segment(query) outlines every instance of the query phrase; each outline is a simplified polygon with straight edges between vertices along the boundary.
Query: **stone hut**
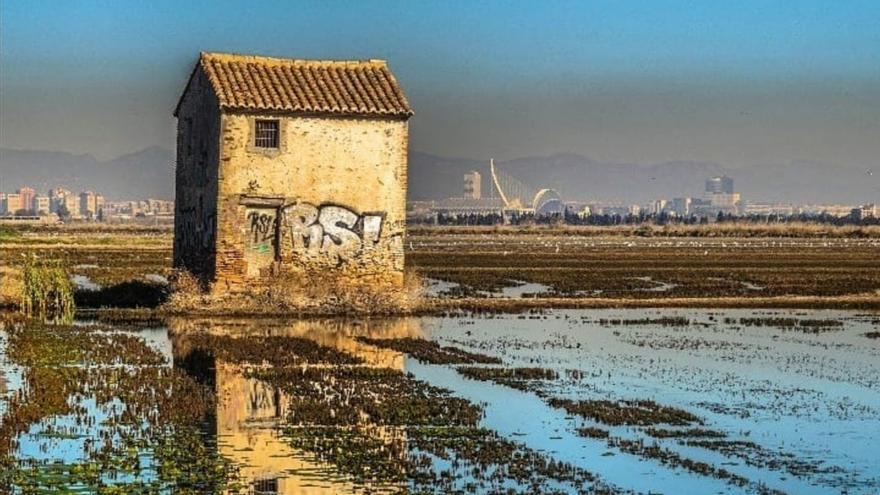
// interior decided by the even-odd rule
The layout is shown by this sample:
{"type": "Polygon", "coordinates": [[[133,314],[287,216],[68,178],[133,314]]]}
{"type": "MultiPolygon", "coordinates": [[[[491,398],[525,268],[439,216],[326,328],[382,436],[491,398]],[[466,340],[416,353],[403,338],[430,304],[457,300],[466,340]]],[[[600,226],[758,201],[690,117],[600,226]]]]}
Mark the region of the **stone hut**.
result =
{"type": "Polygon", "coordinates": [[[201,53],[174,112],[177,122],[176,202],[173,266],[190,271],[218,292],[242,290],[273,279],[278,273],[309,274],[311,280],[332,277],[389,287],[403,284],[408,122],[413,113],[399,85],[383,60],[337,61],[287,59],[216,53],[201,53]]]}

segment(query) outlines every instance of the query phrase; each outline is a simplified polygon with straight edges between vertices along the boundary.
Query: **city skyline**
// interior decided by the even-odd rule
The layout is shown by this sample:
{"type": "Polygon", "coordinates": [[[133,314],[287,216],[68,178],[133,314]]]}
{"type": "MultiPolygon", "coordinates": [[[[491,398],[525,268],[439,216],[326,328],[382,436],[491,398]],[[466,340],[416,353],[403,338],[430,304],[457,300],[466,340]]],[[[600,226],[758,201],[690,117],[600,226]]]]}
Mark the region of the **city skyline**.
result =
{"type": "MultiPolygon", "coordinates": [[[[667,216],[680,219],[695,218],[715,218],[720,213],[737,217],[760,215],[778,215],[782,216],[803,215],[813,216],[824,215],[841,218],[858,214],[862,218],[877,218],[878,204],[857,202],[847,203],[813,203],[773,202],[743,199],[732,177],[721,175],[706,178],[703,194],[659,197],[643,203],[634,202],[563,198],[553,189],[543,189],[538,195],[546,192],[560,204],[542,214],[560,214],[628,216],[667,216]]],[[[143,216],[165,216],[173,219],[174,201],[152,198],[106,200],[103,194],[88,190],[75,193],[63,184],[49,189],[45,195],[28,185],[12,191],[0,190],[0,217],[21,216],[27,217],[56,215],[64,219],[83,220],[123,220],[143,216]]],[[[481,172],[471,169],[463,177],[462,196],[429,202],[414,200],[406,201],[415,211],[426,207],[436,212],[475,214],[493,214],[504,209],[491,176],[483,184],[481,172]],[[490,191],[483,197],[483,191],[487,186],[490,191]]],[[[545,208],[533,205],[523,205],[527,211],[530,206],[538,213],[545,208]]]]}

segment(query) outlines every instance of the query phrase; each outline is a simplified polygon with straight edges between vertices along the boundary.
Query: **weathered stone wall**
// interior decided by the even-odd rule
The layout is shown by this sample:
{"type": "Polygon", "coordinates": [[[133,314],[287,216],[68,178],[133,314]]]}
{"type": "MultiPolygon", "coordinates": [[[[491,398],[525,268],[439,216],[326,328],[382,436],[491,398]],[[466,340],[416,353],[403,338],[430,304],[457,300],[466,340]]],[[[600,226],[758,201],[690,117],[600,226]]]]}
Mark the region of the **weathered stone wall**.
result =
{"type": "Polygon", "coordinates": [[[278,271],[315,274],[379,286],[401,286],[403,281],[408,123],[401,119],[394,119],[293,116],[276,116],[280,121],[280,147],[269,150],[253,147],[254,119],[268,116],[240,113],[224,113],[222,117],[221,144],[218,184],[216,291],[246,288],[265,280],[267,275],[278,271]]]}
{"type": "Polygon", "coordinates": [[[215,272],[215,250],[218,189],[217,185],[219,154],[220,114],[217,99],[201,68],[197,68],[179,105],[178,110],[175,210],[175,231],[173,253],[173,263],[176,268],[183,268],[197,275],[205,282],[212,280],[215,272]]]}

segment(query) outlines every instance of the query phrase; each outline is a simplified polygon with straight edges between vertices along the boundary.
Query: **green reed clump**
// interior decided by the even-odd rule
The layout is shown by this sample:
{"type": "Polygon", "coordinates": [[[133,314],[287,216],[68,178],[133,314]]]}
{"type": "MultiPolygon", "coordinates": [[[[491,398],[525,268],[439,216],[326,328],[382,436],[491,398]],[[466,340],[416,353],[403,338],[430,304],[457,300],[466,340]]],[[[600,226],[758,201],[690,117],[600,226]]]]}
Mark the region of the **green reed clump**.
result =
{"type": "Polygon", "coordinates": [[[75,310],[74,291],[66,269],[59,260],[45,261],[38,260],[34,257],[26,257],[22,272],[22,289],[20,305],[21,311],[28,316],[37,316],[60,320],[67,320],[72,318],[75,310]]]}
{"type": "Polygon", "coordinates": [[[12,240],[17,239],[21,237],[21,233],[17,230],[9,227],[4,226],[0,226],[0,241],[12,240]]]}

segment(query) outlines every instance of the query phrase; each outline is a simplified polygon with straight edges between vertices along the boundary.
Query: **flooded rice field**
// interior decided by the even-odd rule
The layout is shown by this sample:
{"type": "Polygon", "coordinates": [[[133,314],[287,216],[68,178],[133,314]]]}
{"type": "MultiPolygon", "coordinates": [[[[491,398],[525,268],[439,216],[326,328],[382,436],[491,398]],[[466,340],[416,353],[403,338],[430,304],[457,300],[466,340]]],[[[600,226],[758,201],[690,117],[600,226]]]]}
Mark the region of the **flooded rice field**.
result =
{"type": "Polygon", "coordinates": [[[407,264],[434,282],[428,289],[444,296],[458,298],[521,297],[652,299],[726,297],[747,298],[813,296],[829,297],[876,293],[880,288],[880,238],[724,238],[588,237],[573,235],[537,235],[461,234],[445,233],[437,236],[413,236],[408,239],[407,264]]]}
{"type": "MultiPolygon", "coordinates": [[[[469,232],[424,230],[408,236],[405,244],[407,270],[428,281],[427,294],[459,299],[552,298],[575,300],[615,299],[620,301],[723,298],[751,299],[744,306],[758,307],[762,299],[775,298],[775,304],[800,297],[838,298],[825,301],[823,308],[856,309],[860,306],[846,303],[846,298],[880,294],[880,238],[872,235],[861,237],[661,237],[577,235],[577,231],[555,233],[538,230],[517,234],[502,230],[469,232]]],[[[117,307],[157,305],[164,300],[167,282],[172,272],[171,234],[159,232],[125,235],[114,233],[92,239],[62,233],[35,238],[23,233],[21,242],[0,243],[0,267],[17,265],[26,254],[34,254],[43,259],[58,259],[67,267],[77,290],[77,307],[117,307]],[[125,297],[135,291],[137,298],[125,297]]]]}
{"type": "Polygon", "coordinates": [[[0,492],[29,493],[64,490],[74,493],[215,493],[286,494],[349,493],[877,493],[880,489],[880,333],[880,314],[845,311],[660,310],[560,310],[515,314],[452,314],[420,318],[301,320],[171,318],[159,325],[82,321],[66,326],[39,325],[9,316],[0,331],[0,492]]]}

